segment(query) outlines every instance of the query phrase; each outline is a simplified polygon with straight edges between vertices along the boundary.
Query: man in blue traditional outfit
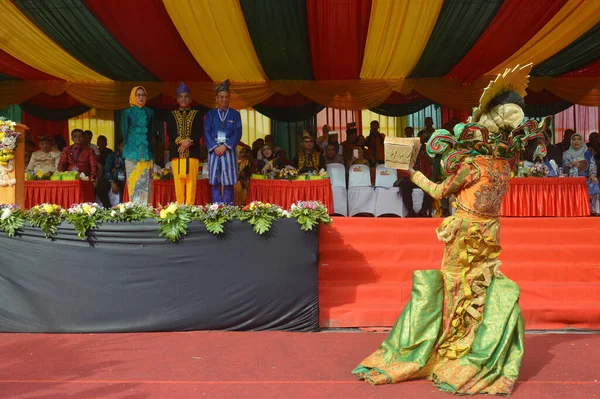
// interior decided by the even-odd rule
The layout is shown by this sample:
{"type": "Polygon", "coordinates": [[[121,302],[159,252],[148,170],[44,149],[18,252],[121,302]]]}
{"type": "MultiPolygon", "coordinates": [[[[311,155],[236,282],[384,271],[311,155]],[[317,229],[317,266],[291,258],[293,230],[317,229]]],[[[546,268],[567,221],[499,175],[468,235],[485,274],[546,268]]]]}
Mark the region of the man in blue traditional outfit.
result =
{"type": "Polygon", "coordinates": [[[241,138],[242,132],[242,126],[240,114],[237,110],[228,107],[230,95],[229,88],[230,83],[227,79],[216,88],[216,96],[217,108],[209,111],[206,115],[204,129],[205,144],[208,150],[209,174],[209,182],[212,188],[212,202],[222,202],[233,205],[234,201],[234,186],[237,182],[237,174],[238,170],[236,148],[241,138]],[[223,187],[223,196],[220,192],[223,187]]]}
{"type": "Polygon", "coordinates": [[[194,205],[196,196],[196,186],[199,167],[200,149],[200,140],[202,133],[202,116],[198,115],[198,111],[191,108],[192,99],[191,92],[187,86],[182,82],[177,89],[176,93],[179,109],[171,112],[168,116],[167,121],[167,131],[169,138],[169,150],[174,178],[175,189],[177,202],[181,204],[194,205]]]}

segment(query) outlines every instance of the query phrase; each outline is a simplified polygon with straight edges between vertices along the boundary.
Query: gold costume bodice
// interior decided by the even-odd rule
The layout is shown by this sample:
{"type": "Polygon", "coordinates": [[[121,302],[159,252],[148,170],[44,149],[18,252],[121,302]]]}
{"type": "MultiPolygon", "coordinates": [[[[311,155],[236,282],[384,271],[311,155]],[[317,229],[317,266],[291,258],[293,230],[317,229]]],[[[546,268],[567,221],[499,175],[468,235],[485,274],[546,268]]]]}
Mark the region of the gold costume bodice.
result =
{"type": "Polygon", "coordinates": [[[458,208],[480,217],[491,218],[499,217],[502,202],[508,188],[510,177],[510,167],[508,161],[504,159],[482,156],[474,157],[472,165],[478,169],[479,178],[471,184],[463,187],[456,194],[458,208]]]}

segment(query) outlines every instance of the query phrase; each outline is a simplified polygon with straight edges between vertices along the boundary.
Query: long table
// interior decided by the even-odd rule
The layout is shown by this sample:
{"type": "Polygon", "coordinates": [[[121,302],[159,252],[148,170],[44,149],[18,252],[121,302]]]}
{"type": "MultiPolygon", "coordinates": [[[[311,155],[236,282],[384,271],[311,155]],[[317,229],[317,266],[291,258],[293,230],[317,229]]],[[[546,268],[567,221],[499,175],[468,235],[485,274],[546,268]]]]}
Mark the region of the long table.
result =
{"type": "Polygon", "coordinates": [[[75,180],[71,181],[59,181],[40,180],[36,181],[25,181],[24,187],[25,191],[25,208],[28,209],[36,205],[44,203],[50,203],[59,205],[64,208],[69,208],[74,204],[86,202],[94,202],[95,198],[95,192],[94,183],[90,181],[75,180]]]}
{"type": "Polygon", "coordinates": [[[311,180],[294,180],[250,179],[247,197],[247,203],[254,201],[258,201],[275,204],[287,209],[294,203],[298,201],[317,200],[321,202],[332,212],[334,208],[331,184],[329,179],[311,180]]]}
{"type": "Polygon", "coordinates": [[[528,177],[526,178],[516,178],[512,179],[502,205],[501,216],[520,217],[581,217],[590,215],[589,197],[586,178],[582,177],[564,178],[555,177],[549,178],[540,178],[528,177]]]}

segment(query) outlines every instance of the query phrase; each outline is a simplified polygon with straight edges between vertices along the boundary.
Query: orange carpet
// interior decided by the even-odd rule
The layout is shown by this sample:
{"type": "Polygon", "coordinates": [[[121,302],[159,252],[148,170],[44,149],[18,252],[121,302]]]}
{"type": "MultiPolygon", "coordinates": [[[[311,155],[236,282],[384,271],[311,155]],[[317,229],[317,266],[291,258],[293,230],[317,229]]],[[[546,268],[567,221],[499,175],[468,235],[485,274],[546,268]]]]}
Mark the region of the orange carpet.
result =
{"type": "MultiPolygon", "coordinates": [[[[410,296],[413,270],[439,268],[444,244],[437,241],[435,230],[442,219],[362,218],[341,218],[334,218],[333,224],[321,230],[319,263],[321,327],[384,327],[393,325],[410,296]]],[[[600,329],[600,218],[501,218],[502,272],[518,283],[521,289],[520,303],[528,330],[549,329],[600,329]]]]}

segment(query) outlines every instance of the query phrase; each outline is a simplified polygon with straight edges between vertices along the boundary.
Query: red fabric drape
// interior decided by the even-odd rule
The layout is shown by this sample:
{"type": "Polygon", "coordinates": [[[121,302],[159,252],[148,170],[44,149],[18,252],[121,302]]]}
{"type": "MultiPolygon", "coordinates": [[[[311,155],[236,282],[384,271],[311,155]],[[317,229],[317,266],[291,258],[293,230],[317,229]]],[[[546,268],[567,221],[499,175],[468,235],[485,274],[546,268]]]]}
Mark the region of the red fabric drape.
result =
{"type": "Polygon", "coordinates": [[[528,217],[581,217],[590,215],[589,198],[587,185],[585,177],[577,178],[516,178],[511,180],[508,190],[502,204],[501,216],[528,217]]]}
{"type": "Polygon", "coordinates": [[[211,81],[209,77],[198,64],[183,41],[165,9],[161,0],[147,0],[142,2],[117,0],[85,0],[85,4],[98,19],[135,59],[159,79],[167,81],[178,80],[211,81]]]}
{"type": "Polygon", "coordinates": [[[594,62],[574,71],[568,72],[560,76],[564,77],[600,77],[600,59],[594,62]]]}
{"type": "Polygon", "coordinates": [[[71,97],[66,93],[56,96],[52,96],[45,93],[41,93],[27,101],[27,103],[38,106],[38,107],[56,109],[65,109],[82,105],[80,102],[71,97]]]}
{"type": "Polygon", "coordinates": [[[36,205],[47,203],[56,204],[66,209],[75,204],[86,202],[94,202],[95,198],[95,192],[94,183],[90,181],[84,181],[77,180],[73,181],[25,181],[25,208],[28,209],[36,205]]]}
{"type": "Polygon", "coordinates": [[[34,116],[24,111],[22,113],[22,123],[27,126],[31,130],[34,142],[37,144],[37,138],[41,135],[49,135],[51,138],[58,134],[62,135],[68,144],[70,137],[69,133],[68,120],[56,121],[45,120],[34,116]]]}
{"type": "Polygon", "coordinates": [[[468,117],[471,116],[471,112],[464,110],[458,110],[441,106],[441,117],[442,125],[448,123],[453,118],[459,118],[461,123],[465,123],[468,117]]]}
{"type": "Polygon", "coordinates": [[[307,15],[311,48],[313,71],[316,80],[351,79],[359,78],[367,35],[371,8],[371,0],[307,0],[307,15]]]}
{"type": "Polygon", "coordinates": [[[259,201],[278,205],[285,209],[289,209],[291,205],[300,201],[320,201],[327,207],[330,213],[333,212],[333,197],[330,180],[329,179],[301,181],[303,180],[292,181],[282,180],[262,180],[252,179],[248,188],[247,201],[248,204],[254,201],[259,201]]]}
{"type": "Polygon", "coordinates": [[[2,50],[0,48],[0,73],[17,78],[27,80],[59,80],[59,79],[36,69],[26,64],[2,50]]]}
{"type": "MultiPolygon", "coordinates": [[[[152,202],[152,206],[157,207],[160,205],[166,205],[172,202],[176,202],[176,198],[174,184],[173,180],[162,181],[160,180],[154,180],[153,185],[152,202]]],[[[196,198],[195,203],[197,205],[204,205],[212,202],[211,192],[211,188],[208,182],[208,179],[199,179],[197,182],[196,198]]],[[[129,202],[128,192],[126,189],[123,196],[123,202],[129,202]]]]}
{"type": "Polygon", "coordinates": [[[538,0],[534,1],[506,0],[486,30],[467,54],[446,76],[454,77],[461,81],[472,82],[481,75],[487,72],[501,63],[525,44],[563,7],[567,0],[538,0]]]}

